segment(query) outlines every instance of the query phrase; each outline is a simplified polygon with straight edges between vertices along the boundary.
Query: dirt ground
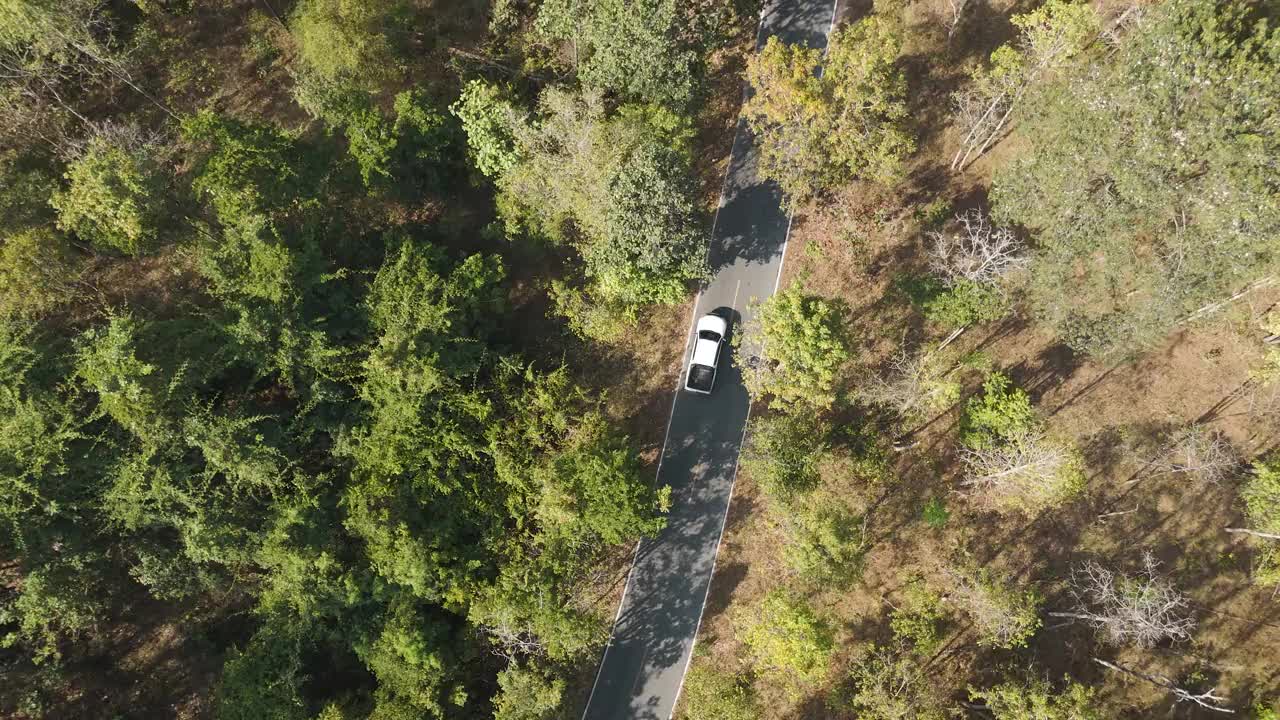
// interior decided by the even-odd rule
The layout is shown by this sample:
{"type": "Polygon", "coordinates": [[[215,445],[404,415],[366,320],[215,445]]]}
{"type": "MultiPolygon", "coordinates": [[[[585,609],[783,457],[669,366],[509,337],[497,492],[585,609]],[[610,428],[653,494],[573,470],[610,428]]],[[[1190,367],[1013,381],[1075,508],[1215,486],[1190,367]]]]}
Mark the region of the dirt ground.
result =
{"type": "MultiPolygon", "coordinates": [[[[1196,422],[1223,434],[1246,459],[1277,447],[1276,396],[1249,385],[1249,367],[1262,353],[1256,321],[1280,296],[1258,291],[1205,321],[1177,328],[1162,346],[1132,361],[1104,365],[1075,354],[1022,313],[966,332],[950,346],[957,356],[979,350],[1028,392],[1051,434],[1075,442],[1087,459],[1087,493],[1064,509],[1027,520],[981,511],[961,494],[955,452],[960,402],[911,434],[914,445],[894,455],[892,480],[877,484],[858,479],[838,464],[824,470],[825,487],[868,515],[870,546],[862,579],[847,588],[805,586],[781,560],[786,538],[777,515],[750,477],[739,477],[694,663],[751,674],[739,631],[763,595],[778,586],[797,589],[838,628],[838,661],[827,685],[797,700],[758,678],[755,684],[768,718],[820,719],[846,717],[828,708],[824,699],[866,645],[889,640],[888,616],[913,578],[937,586],[944,561],[961,553],[1042,593],[1045,612],[1067,610],[1063,583],[1072,567],[1090,559],[1118,569],[1135,570],[1145,549],[1153,552],[1166,576],[1191,596],[1197,625],[1190,641],[1141,652],[1100,646],[1092,630],[1047,618],[1028,648],[1015,652],[983,649],[961,613],[951,612],[942,646],[923,668],[931,684],[959,702],[967,686],[991,685],[1012,670],[1031,667],[1049,679],[1069,675],[1097,688],[1105,718],[1223,717],[1173,700],[1161,689],[1094,665],[1094,656],[1205,688],[1212,686],[1242,713],[1259,698],[1274,699],[1280,686],[1280,603],[1271,590],[1250,583],[1250,544],[1222,530],[1242,522],[1237,479],[1204,488],[1153,470],[1150,461],[1168,430],[1196,422]],[[921,511],[930,499],[943,500],[951,516],[940,529],[925,524],[921,511]]],[[[979,5],[948,46],[942,20],[950,11],[946,0],[920,0],[905,7],[909,37],[903,57],[920,144],[904,183],[895,189],[852,186],[824,205],[803,210],[794,223],[783,280],[846,303],[855,365],[848,369],[846,393],[856,395],[857,378],[878,370],[895,348],[941,341],[946,329],[932,328],[892,287],[895,276],[922,269],[923,213],[930,203],[945,202],[954,210],[984,205],[992,168],[1016,148],[1006,141],[961,174],[947,169],[958,140],[948,118],[947,97],[976,62],[1009,37],[1008,15],[1025,8],[1005,1],[979,5]]],[[[847,424],[873,423],[863,416],[840,419],[847,424]]]]}

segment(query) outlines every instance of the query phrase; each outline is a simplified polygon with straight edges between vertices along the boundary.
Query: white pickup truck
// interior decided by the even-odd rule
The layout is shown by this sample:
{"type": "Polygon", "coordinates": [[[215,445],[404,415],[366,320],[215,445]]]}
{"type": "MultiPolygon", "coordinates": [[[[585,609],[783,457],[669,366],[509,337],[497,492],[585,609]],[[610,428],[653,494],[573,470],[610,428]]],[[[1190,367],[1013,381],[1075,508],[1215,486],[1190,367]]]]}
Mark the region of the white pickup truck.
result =
{"type": "Polygon", "coordinates": [[[714,385],[719,361],[728,330],[728,320],[716,314],[708,314],[699,319],[695,327],[696,334],[694,345],[686,375],[685,389],[691,392],[702,394],[710,394],[714,385]]]}

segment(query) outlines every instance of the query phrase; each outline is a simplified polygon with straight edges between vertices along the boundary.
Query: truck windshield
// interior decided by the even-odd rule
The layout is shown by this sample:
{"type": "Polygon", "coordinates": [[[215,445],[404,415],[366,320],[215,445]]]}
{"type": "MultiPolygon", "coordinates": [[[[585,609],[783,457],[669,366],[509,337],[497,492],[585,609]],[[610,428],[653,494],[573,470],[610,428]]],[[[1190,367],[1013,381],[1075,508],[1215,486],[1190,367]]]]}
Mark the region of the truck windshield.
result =
{"type": "Polygon", "coordinates": [[[702,330],[699,334],[699,339],[717,342],[719,341],[721,336],[716,332],[709,330],[702,330]]]}

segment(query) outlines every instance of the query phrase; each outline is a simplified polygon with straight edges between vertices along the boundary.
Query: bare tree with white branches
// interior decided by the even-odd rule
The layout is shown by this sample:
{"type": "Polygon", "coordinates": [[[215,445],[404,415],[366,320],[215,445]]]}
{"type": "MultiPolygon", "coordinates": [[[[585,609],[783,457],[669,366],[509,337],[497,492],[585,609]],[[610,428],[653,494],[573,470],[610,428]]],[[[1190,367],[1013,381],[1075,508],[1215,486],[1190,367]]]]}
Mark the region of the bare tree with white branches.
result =
{"type": "Polygon", "coordinates": [[[990,71],[977,74],[973,82],[952,96],[958,126],[964,134],[951,164],[952,170],[963,170],[971,159],[977,158],[1004,136],[1010,127],[1015,112],[1030,87],[1094,40],[1099,30],[1097,16],[1091,8],[1059,2],[1046,4],[1041,11],[1013,18],[1021,32],[1015,42],[1005,46],[992,55],[994,66],[990,71]]]}
{"type": "Polygon", "coordinates": [[[1007,648],[1023,647],[1041,625],[1039,616],[1040,596],[1032,590],[1022,590],[1011,584],[1007,578],[995,577],[985,569],[962,565],[942,568],[953,587],[946,599],[955,603],[967,613],[982,636],[980,642],[985,645],[1007,648]]]}
{"type": "Polygon", "coordinates": [[[948,0],[950,12],[950,16],[944,20],[944,24],[947,30],[947,45],[950,46],[954,35],[959,27],[964,18],[964,14],[971,0],[948,0]]]}
{"type": "Polygon", "coordinates": [[[1196,693],[1179,686],[1164,676],[1147,674],[1094,657],[1094,662],[1105,667],[1146,681],[1166,689],[1173,695],[1178,703],[1190,702],[1210,710],[1227,714],[1234,714],[1235,710],[1223,707],[1219,703],[1225,703],[1228,699],[1215,694],[1216,688],[1211,688],[1207,691],[1196,693]]]}
{"type": "Polygon", "coordinates": [[[1017,510],[1031,515],[1059,505],[1082,490],[1085,484],[1079,453],[1071,446],[1048,438],[1039,430],[1030,430],[1005,442],[986,447],[966,447],[961,449],[961,459],[966,469],[965,478],[961,483],[977,501],[996,510],[1017,510]]]}
{"type": "Polygon", "coordinates": [[[859,383],[859,393],[866,401],[891,408],[907,422],[919,421],[950,406],[959,400],[961,392],[960,383],[951,378],[952,371],[934,349],[913,354],[902,348],[891,357],[885,373],[870,373],[859,383]]]}
{"type": "Polygon", "coordinates": [[[932,271],[950,284],[963,280],[984,284],[994,284],[1010,272],[1027,266],[1029,259],[1024,253],[1024,247],[1011,228],[993,225],[985,212],[975,208],[955,215],[955,230],[928,233],[931,242],[929,259],[932,271]]]}
{"type": "Polygon", "coordinates": [[[1221,433],[1213,431],[1202,425],[1194,424],[1174,433],[1151,464],[1156,473],[1186,477],[1202,484],[1218,484],[1238,473],[1242,465],[1241,459],[1233,446],[1221,433]]]}
{"type": "Polygon", "coordinates": [[[1092,561],[1073,569],[1069,589],[1077,604],[1073,612],[1051,612],[1051,616],[1083,621],[1102,633],[1107,640],[1116,645],[1133,644],[1143,648],[1152,647],[1164,640],[1187,640],[1196,623],[1189,613],[1190,603],[1188,598],[1157,572],[1158,563],[1148,550],[1143,555],[1143,572],[1137,575],[1117,574],[1092,561]]]}

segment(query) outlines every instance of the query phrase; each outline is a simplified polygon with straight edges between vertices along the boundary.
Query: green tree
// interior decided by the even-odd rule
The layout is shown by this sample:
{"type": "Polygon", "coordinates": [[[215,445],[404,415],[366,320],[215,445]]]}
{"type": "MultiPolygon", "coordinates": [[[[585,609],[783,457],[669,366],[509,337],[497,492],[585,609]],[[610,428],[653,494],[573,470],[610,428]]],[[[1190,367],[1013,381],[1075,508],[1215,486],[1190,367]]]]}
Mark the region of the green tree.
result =
{"type": "Polygon", "coordinates": [[[889,647],[872,647],[855,661],[848,680],[849,687],[843,692],[840,705],[855,712],[860,720],[944,720],[947,716],[945,701],[925,674],[918,658],[889,647]]]}
{"type": "Polygon", "coordinates": [[[867,544],[864,535],[862,519],[834,498],[817,497],[799,505],[786,523],[790,526],[790,537],[783,553],[788,565],[807,580],[838,587],[846,587],[860,576],[867,544]]]}
{"type": "Polygon", "coordinates": [[[520,115],[505,88],[480,80],[471,80],[464,87],[458,100],[449,109],[461,122],[475,168],[488,178],[496,178],[513,168],[518,160],[515,144],[514,127],[521,122],[520,115]]]}
{"type": "Polygon", "coordinates": [[[859,177],[887,183],[898,175],[903,158],[915,150],[915,142],[906,129],[905,79],[895,64],[901,49],[901,30],[894,21],[875,14],[831,33],[825,59],[821,50],[800,45],[788,45],[771,36],[762,51],[748,62],[747,76],[753,92],[744,107],[744,114],[761,145],[759,174],[778,183],[790,204],[795,206],[832,187],[859,177]]]}
{"type": "Polygon", "coordinates": [[[1025,646],[1041,625],[1039,610],[1043,598],[1032,589],[1024,590],[1018,588],[1010,580],[987,569],[962,564],[946,570],[952,585],[951,596],[958,606],[970,616],[979,635],[979,643],[986,646],[1009,649],[1025,646]]]}
{"type": "Polygon", "coordinates": [[[578,74],[584,86],[613,93],[625,100],[660,103],[675,107],[686,106],[695,94],[700,72],[700,56],[687,30],[690,24],[686,12],[676,0],[642,0],[629,2],[625,0],[549,0],[539,6],[536,26],[539,33],[548,38],[572,44],[578,74]]]}
{"type": "Polygon", "coordinates": [[[828,673],[835,649],[834,633],[827,621],[822,618],[805,602],[780,589],[775,589],[766,596],[744,624],[741,637],[751,653],[752,660],[759,672],[777,675],[786,684],[789,694],[798,695],[802,688],[815,686],[823,681],[828,673]]]}
{"type": "Polygon", "coordinates": [[[1259,583],[1266,585],[1280,584],[1280,542],[1276,538],[1280,533],[1280,456],[1273,456],[1254,462],[1252,473],[1240,492],[1245,504],[1246,516],[1253,531],[1271,536],[1262,538],[1261,550],[1255,563],[1254,576],[1259,583]]]}
{"type": "Polygon", "coordinates": [[[941,639],[941,629],[946,616],[942,606],[942,598],[917,578],[906,586],[902,602],[891,612],[890,627],[896,640],[909,643],[914,651],[919,655],[926,655],[936,649],[941,639]]]}
{"type": "Polygon", "coordinates": [[[844,333],[844,313],[841,304],[808,293],[797,283],[757,305],[754,314],[734,340],[737,364],[744,369],[744,381],[749,393],[756,398],[770,397],[777,406],[786,409],[802,408],[825,409],[835,404],[838,373],[850,356],[844,333]]]}
{"type": "Polygon", "coordinates": [[[1118,49],[1036,91],[1022,126],[1031,148],[997,173],[991,198],[997,217],[1033,230],[1037,248],[1031,268],[1030,294],[1036,309],[1074,349],[1102,355],[1126,354],[1150,347],[1180,318],[1207,303],[1276,270],[1280,200],[1270,187],[1271,160],[1280,150],[1280,132],[1272,121],[1280,112],[1280,90],[1274,82],[1280,60],[1280,34],[1267,22],[1261,5],[1250,3],[1216,4],[1179,0],[1152,8],[1135,31],[1128,33],[1118,49]]]}
{"type": "Polygon", "coordinates": [[[761,704],[749,679],[715,666],[710,657],[696,657],[685,679],[681,695],[683,706],[682,717],[692,720],[755,720],[762,715],[761,704]]]}
{"type": "Polygon", "coordinates": [[[741,460],[742,466],[749,476],[758,483],[770,497],[785,503],[806,495],[818,486],[820,479],[820,465],[828,449],[826,428],[821,425],[815,428],[812,419],[796,414],[771,414],[751,420],[741,460]]]}
{"type": "Polygon", "coordinates": [[[700,236],[690,161],[683,149],[683,128],[668,122],[662,113],[622,112],[609,117],[600,95],[576,96],[551,88],[540,98],[541,117],[536,123],[515,128],[518,162],[499,179],[499,207],[509,231],[574,244],[582,259],[585,283],[565,284],[554,289],[558,307],[578,332],[601,340],[616,337],[644,303],[674,303],[684,298],[690,282],[704,277],[705,246],[700,236]]]}
{"type": "Polygon", "coordinates": [[[0,247],[0,316],[8,318],[38,318],[70,299],[74,293],[74,285],[81,273],[81,263],[64,236],[49,228],[37,227],[7,235],[0,247]]]}
{"type": "Polygon", "coordinates": [[[548,720],[560,709],[566,684],[562,678],[554,677],[536,666],[512,664],[498,674],[499,693],[494,699],[494,720],[548,720]]]}
{"type": "Polygon", "coordinates": [[[403,70],[396,45],[403,24],[407,19],[407,6],[400,0],[303,0],[296,8],[288,24],[296,41],[304,72],[314,72],[324,80],[340,82],[373,91],[398,77],[403,70]]]}
{"type": "Polygon", "coordinates": [[[1031,676],[1022,681],[1006,682],[986,690],[970,688],[970,696],[974,701],[984,703],[997,720],[1099,720],[1104,716],[1095,707],[1093,690],[1073,681],[1067,680],[1062,692],[1055,692],[1048,682],[1042,678],[1031,676]]]}
{"type": "Polygon", "coordinates": [[[69,185],[66,190],[54,193],[49,202],[58,210],[58,227],[74,233],[98,247],[137,256],[154,249],[164,208],[167,181],[154,156],[154,150],[147,145],[126,143],[106,135],[97,135],[90,140],[81,155],[71,162],[65,175],[69,185]]]}

